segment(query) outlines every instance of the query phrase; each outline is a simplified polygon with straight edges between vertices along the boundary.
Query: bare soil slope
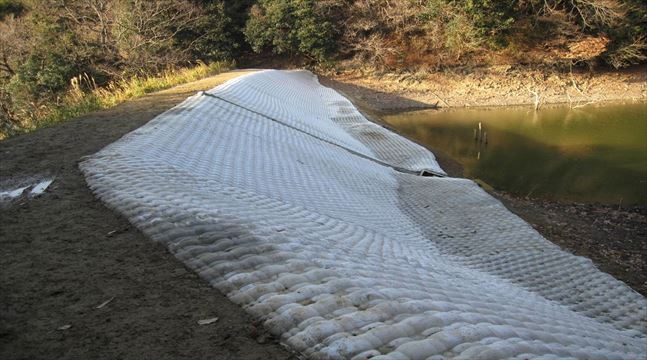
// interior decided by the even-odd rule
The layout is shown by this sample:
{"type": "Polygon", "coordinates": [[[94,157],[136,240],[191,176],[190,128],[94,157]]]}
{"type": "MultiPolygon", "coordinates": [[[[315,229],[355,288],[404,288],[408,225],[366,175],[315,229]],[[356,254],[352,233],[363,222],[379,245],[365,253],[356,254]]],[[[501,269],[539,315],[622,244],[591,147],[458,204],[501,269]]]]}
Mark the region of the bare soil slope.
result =
{"type": "Polygon", "coordinates": [[[358,71],[343,72],[332,77],[337,88],[352,96],[355,101],[368,104],[377,111],[388,112],[426,108],[434,106],[445,108],[488,106],[533,105],[542,106],[546,104],[566,103],[576,107],[591,103],[618,101],[626,102],[647,100],[647,66],[643,65],[615,71],[586,71],[560,72],[553,69],[543,68],[534,69],[525,67],[497,66],[439,72],[403,73],[399,74],[393,73],[380,74],[358,71]],[[397,96],[399,100],[394,100],[393,95],[397,96]]]}
{"type": "Polygon", "coordinates": [[[34,199],[20,199],[0,209],[0,359],[270,359],[295,358],[238,307],[187,269],[162,246],[146,238],[124,219],[102,205],[90,192],[77,166],[81,157],[92,154],[198,91],[208,89],[243,72],[230,72],[124,103],[112,109],[91,114],[72,121],[0,142],[1,175],[3,179],[48,175],[55,176],[55,180],[46,193],[34,199]],[[217,322],[207,325],[198,325],[197,320],[219,317],[217,322]],[[98,305],[111,299],[109,303],[97,310],[98,305]]]}

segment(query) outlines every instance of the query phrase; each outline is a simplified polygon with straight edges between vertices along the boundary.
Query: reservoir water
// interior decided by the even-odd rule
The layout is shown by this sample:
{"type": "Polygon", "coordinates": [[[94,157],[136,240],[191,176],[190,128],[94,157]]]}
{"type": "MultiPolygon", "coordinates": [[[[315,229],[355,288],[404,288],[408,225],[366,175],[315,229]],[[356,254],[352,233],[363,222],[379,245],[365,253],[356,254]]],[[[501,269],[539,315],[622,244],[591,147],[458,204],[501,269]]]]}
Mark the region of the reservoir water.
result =
{"type": "Polygon", "coordinates": [[[629,205],[647,205],[647,103],[615,105],[591,105],[575,109],[564,106],[543,108],[537,111],[529,107],[450,110],[446,111],[428,110],[383,116],[383,120],[402,134],[433,149],[439,149],[463,165],[467,177],[480,180],[497,189],[523,196],[543,197],[571,201],[629,205]]]}

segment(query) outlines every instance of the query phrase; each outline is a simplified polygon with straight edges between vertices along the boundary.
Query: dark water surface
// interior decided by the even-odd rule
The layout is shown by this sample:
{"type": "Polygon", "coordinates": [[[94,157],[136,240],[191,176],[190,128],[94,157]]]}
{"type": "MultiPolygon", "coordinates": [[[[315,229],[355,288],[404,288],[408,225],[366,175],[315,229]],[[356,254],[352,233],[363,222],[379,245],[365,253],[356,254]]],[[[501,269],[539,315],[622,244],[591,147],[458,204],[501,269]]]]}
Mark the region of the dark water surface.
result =
{"type": "Polygon", "coordinates": [[[617,105],[589,106],[576,109],[565,107],[546,107],[537,112],[529,108],[470,109],[445,111],[427,110],[384,116],[383,120],[402,134],[432,148],[440,149],[463,165],[467,177],[479,179],[498,189],[521,195],[543,196],[555,199],[628,205],[633,204],[647,205],[647,103],[617,105]],[[487,142],[475,140],[474,133],[480,121],[482,125],[482,139],[487,133],[487,142]]]}

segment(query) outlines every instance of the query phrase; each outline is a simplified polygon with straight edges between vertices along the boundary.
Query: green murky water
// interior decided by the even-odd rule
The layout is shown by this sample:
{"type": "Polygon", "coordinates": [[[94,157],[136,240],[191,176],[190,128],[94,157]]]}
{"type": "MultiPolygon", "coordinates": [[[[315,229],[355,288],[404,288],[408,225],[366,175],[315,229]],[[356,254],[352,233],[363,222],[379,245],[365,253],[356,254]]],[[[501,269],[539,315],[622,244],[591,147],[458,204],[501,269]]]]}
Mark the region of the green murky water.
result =
{"type": "Polygon", "coordinates": [[[421,143],[441,150],[462,164],[468,177],[482,180],[494,188],[522,195],[540,196],[566,200],[629,205],[634,204],[647,205],[647,103],[625,105],[588,106],[576,109],[565,107],[548,107],[536,112],[528,108],[474,109],[446,111],[421,111],[385,116],[384,121],[401,133],[421,143]],[[479,121],[482,125],[482,132],[487,134],[487,144],[474,139],[474,129],[478,129],[479,121]]]}

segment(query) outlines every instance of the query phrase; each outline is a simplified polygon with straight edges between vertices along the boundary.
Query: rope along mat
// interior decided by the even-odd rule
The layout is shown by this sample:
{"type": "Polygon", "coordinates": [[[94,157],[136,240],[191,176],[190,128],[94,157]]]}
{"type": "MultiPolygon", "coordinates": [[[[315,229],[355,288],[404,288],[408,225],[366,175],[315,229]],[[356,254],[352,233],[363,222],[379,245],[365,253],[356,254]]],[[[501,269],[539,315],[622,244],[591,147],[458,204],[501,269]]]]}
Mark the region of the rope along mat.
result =
{"type": "Polygon", "coordinates": [[[361,359],[545,359],[568,358],[591,359],[643,359],[647,348],[646,299],[612,277],[597,270],[589,260],[563,252],[468,179],[415,176],[421,171],[444,175],[431,152],[366,120],[348,100],[320,83],[307,71],[262,71],[234,79],[206,93],[194,96],[90,157],[80,165],[92,190],[102,201],[124,215],[149,237],[164,244],[183,262],[249,312],[262,319],[267,327],[293,349],[316,359],[338,358],[361,359]]]}

